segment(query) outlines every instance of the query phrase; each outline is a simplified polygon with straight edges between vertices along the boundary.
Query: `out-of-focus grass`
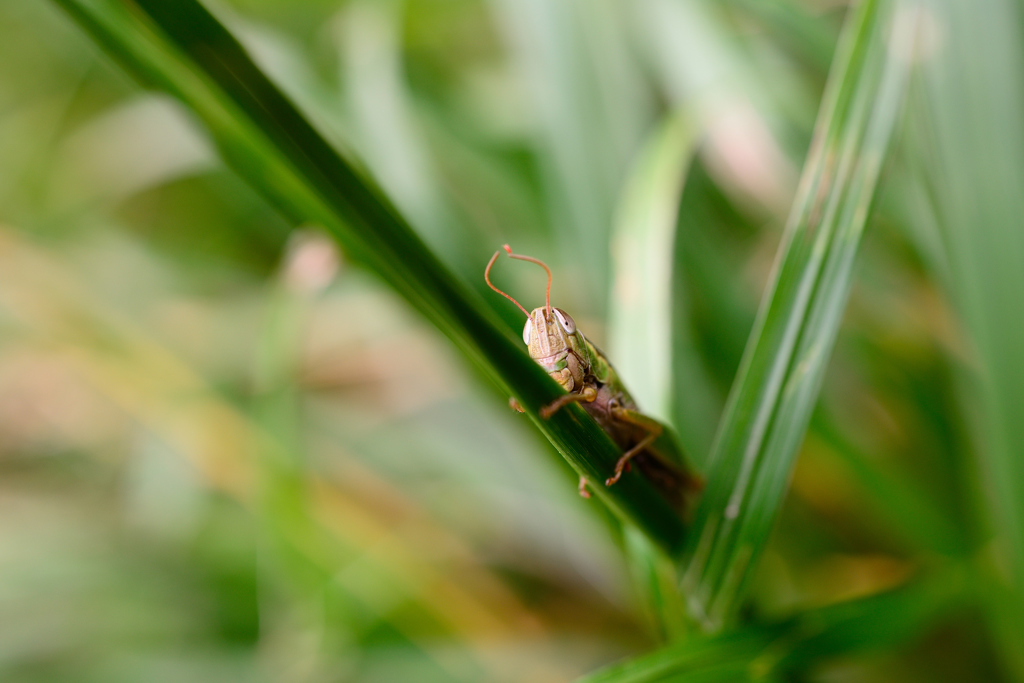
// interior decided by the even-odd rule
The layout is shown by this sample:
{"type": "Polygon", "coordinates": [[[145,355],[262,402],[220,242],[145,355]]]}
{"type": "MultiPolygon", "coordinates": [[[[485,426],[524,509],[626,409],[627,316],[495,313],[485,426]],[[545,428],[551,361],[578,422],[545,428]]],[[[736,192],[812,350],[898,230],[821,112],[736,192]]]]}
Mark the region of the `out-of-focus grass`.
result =
{"type": "Polygon", "coordinates": [[[918,215],[919,230],[937,230],[942,246],[938,260],[949,268],[941,272],[970,342],[978,377],[962,378],[960,399],[970,420],[972,444],[978,454],[983,492],[975,505],[984,510],[996,534],[990,560],[995,584],[985,591],[994,630],[1001,635],[1004,654],[1018,676],[1024,676],[1024,657],[1019,646],[1024,590],[1024,476],[1022,414],[1024,382],[1024,357],[1020,351],[1024,336],[1024,326],[1018,313],[1020,292],[1024,286],[1024,233],[1021,229],[1022,198],[1019,189],[1024,177],[1024,138],[1015,122],[1024,112],[1024,93],[1019,84],[1024,67],[1018,6],[998,1],[984,3],[968,12],[956,2],[929,3],[935,23],[928,48],[934,52],[922,76],[924,94],[921,101],[920,169],[932,197],[935,222],[918,215]],[[936,27],[955,26],[959,29],[937,44],[936,27]]]}
{"type": "MultiPolygon", "coordinates": [[[[298,233],[220,164],[179,105],[139,90],[55,8],[37,2],[0,5],[0,462],[0,678],[17,681],[256,680],[564,681],[629,655],[648,654],[620,669],[651,677],[651,661],[687,667],[686,652],[711,652],[710,667],[681,680],[771,676],[776,680],[1004,680],[1017,655],[1019,588],[1014,400],[1019,358],[1013,305],[1020,255],[1014,238],[1020,30],[1008,2],[973,8],[928,1],[916,61],[922,79],[865,235],[848,306],[785,503],[738,614],[736,631],[708,638],[684,628],[670,565],[632,537],[621,542],[596,505],[576,498],[572,476],[496,393],[386,291],[308,230],[298,233]],[[913,596],[943,596],[967,586],[967,608],[947,612],[913,596]],[[664,607],[660,628],[646,628],[643,603],[664,607]],[[739,654],[718,646],[766,636],[739,654]],[[655,580],[630,591],[629,575],[655,580]],[[881,591],[923,577],[894,595],[881,591]]],[[[598,2],[368,1],[285,3],[237,0],[209,5],[334,144],[356,151],[425,240],[466,283],[478,288],[485,258],[502,241],[552,262],[558,303],[603,347],[619,333],[606,325],[615,255],[609,242],[631,173],[643,167],[642,147],[670,115],[686,116],[706,132],[680,191],[671,286],[673,345],[670,416],[701,463],[763,294],[847,7],[791,0],[598,2]]],[[[532,302],[541,294],[536,272],[506,270],[508,288],[532,302]]],[[[608,347],[629,385],[641,364],[608,347]]]]}
{"type": "MultiPolygon", "coordinates": [[[[489,573],[475,575],[476,562],[457,539],[426,523],[415,508],[356,463],[332,462],[339,471],[327,478],[311,466],[299,467],[302,445],[286,434],[287,406],[273,398],[283,390],[264,376],[259,383],[261,399],[254,420],[224,399],[180,359],[153,341],[146,333],[92,297],[88,285],[63,273],[60,265],[7,234],[3,246],[3,305],[26,335],[46,349],[40,362],[51,356],[62,369],[75,375],[187,461],[205,484],[251,512],[261,524],[260,541],[273,550],[266,569],[273,575],[282,570],[285,589],[289,572],[299,573],[296,599],[312,587],[321,598],[324,584],[330,584],[341,600],[386,616],[388,605],[409,602],[408,613],[385,620],[416,644],[421,638],[413,624],[425,617],[456,638],[478,641],[523,629],[527,635],[538,628],[531,613],[489,573]],[[429,556],[440,552],[445,564],[457,565],[458,582],[433,568],[429,556]],[[463,582],[475,587],[468,593],[463,582]]],[[[503,665],[484,651],[482,670],[493,676],[503,665]]],[[[264,356],[281,356],[287,349],[267,349],[264,356]]],[[[321,630],[330,624],[315,622],[307,627],[321,630]]],[[[433,654],[429,644],[422,644],[424,653],[433,654]]],[[[268,373],[265,359],[260,374],[268,373]]]]}

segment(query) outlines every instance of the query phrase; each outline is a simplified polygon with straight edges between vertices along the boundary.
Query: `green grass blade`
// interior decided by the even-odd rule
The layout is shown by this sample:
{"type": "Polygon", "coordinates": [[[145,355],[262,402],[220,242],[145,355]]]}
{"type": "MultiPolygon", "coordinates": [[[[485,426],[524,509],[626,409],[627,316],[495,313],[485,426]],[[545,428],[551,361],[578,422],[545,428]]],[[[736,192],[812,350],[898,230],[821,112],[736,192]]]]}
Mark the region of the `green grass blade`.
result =
{"type": "Polygon", "coordinates": [[[803,669],[828,658],[894,646],[922,632],[945,614],[963,605],[967,595],[965,578],[955,571],[931,577],[885,593],[813,610],[781,622],[751,626],[735,632],[695,638],[608,668],[579,679],[577,683],[687,683],[706,680],[758,680],[803,669]]]}
{"type": "Polygon", "coordinates": [[[624,535],[624,543],[631,579],[650,629],[660,643],[678,642],[689,636],[694,626],[687,616],[685,599],[680,589],[676,564],[651,544],[648,538],[635,530],[627,528],[624,535]]]}
{"type": "Polygon", "coordinates": [[[674,427],[693,463],[704,463],[717,413],[712,382],[700,361],[696,338],[688,315],[690,303],[687,290],[678,286],[685,268],[679,253],[697,249],[679,230],[684,187],[699,146],[705,141],[707,126],[685,108],[668,116],[652,132],[633,165],[618,207],[612,238],[613,269],[609,329],[609,350],[617,371],[643,411],[674,427]]]}
{"type": "MultiPolygon", "coordinates": [[[[686,175],[696,150],[699,128],[688,113],[680,112],[669,116],[653,131],[631,170],[619,208],[612,238],[613,269],[610,314],[610,350],[617,371],[644,412],[670,425],[673,372],[673,337],[673,258],[679,204],[686,175]]],[[[663,639],[671,641],[681,637],[688,629],[685,604],[679,590],[675,564],[631,533],[627,541],[633,575],[663,639]]]]}
{"type": "MultiPolygon", "coordinates": [[[[380,190],[354,164],[336,152],[267,78],[223,26],[196,0],[56,0],[105,48],[142,81],[177,96],[203,122],[227,163],[293,222],[321,224],[340,242],[349,257],[369,267],[443,332],[494,381],[514,394],[532,415],[561,393],[556,384],[526,355],[518,338],[491,309],[457,280],[415,234],[380,190]]],[[[620,451],[582,410],[575,406],[547,421],[533,420],[576,470],[593,482],[602,482],[612,470],[620,451]]],[[[685,532],[680,518],[645,479],[633,473],[611,489],[595,485],[597,495],[621,515],[643,529],[662,549],[675,553],[685,532]]]]}
{"type": "Polygon", "coordinates": [[[928,2],[930,40],[922,104],[914,111],[916,128],[924,133],[921,147],[930,153],[922,174],[929,182],[944,254],[935,259],[941,267],[935,275],[945,278],[971,343],[977,375],[961,382],[962,402],[970,420],[982,472],[983,508],[987,508],[996,536],[997,574],[1006,585],[990,601],[997,633],[1001,633],[1006,657],[1019,676],[1024,676],[1024,653],[1019,646],[1024,620],[1024,399],[1024,325],[1020,313],[1021,294],[1024,290],[1024,233],[1020,228],[1024,210],[1024,134],[1020,125],[1024,114],[1024,55],[1019,3],[991,0],[968,4],[944,0],[928,2]]]}
{"type": "Polygon", "coordinates": [[[904,50],[890,50],[889,45],[905,47],[914,41],[914,22],[894,22],[894,3],[882,0],[865,0],[851,11],[838,50],[804,171],[777,260],[774,275],[754,326],[712,453],[706,493],[696,514],[695,531],[687,543],[687,564],[683,582],[693,614],[709,628],[718,628],[732,615],[766,542],[787,486],[794,460],[810,418],[851,286],[852,267],[889,141],[899,113],[910,61],[904,50]]]}
{"type": "Polygon", "coordinates": [[[698,126],[687,114],[677,114],[662,124],[642,152],[630,177],[620,208],[613,236],[613,276],[610,318],[610,350],[618,371],[644,411],[665,422],[670,422],[672,379],[672,288],[674,244],[679,203],[686,172],[693,157],[697,140],[698,126]]]}

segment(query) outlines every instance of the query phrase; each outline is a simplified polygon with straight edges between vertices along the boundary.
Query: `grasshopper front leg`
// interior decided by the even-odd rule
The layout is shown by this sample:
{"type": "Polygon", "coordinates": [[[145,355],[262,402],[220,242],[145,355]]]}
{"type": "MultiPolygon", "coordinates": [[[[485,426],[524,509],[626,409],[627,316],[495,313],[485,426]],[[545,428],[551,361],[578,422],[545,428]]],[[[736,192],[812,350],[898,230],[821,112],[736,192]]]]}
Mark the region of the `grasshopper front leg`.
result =
{"type": "MultiPolygon", "coordinates": [[[[569,393],[562,396],[540,410],[539,414],[542,419],[548,419],[556,412],[565,406],[571,403],[576,403],[593,402],[597,397],[597,390],[591,386],[585,386],[581,392],[577,393],[569,393]]],[[[581,476],[579,480],[578,489],[579,495],[585,498],[590,498],[590,494],[586,487],[587,483],[586,479],[581,476]]]]}
{"type": "Polygon", "coordinates": [[[577,393],[569,393],[562,396],[540,410],[539,414],[541,418],[547,420],[559,410],[567,405],[574,403],[589,403],[595,401],[598,394],[596,389],[591,386],[585,386],[581,392],[577,393]]]}

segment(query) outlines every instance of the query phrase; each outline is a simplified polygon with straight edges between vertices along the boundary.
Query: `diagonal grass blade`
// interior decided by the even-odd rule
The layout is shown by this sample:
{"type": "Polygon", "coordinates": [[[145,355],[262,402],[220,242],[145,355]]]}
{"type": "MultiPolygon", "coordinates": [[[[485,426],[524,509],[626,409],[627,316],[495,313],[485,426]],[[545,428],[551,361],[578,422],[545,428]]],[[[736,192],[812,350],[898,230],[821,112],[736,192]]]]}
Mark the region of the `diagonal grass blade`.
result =
{"type": "Polygon", "coordinates": [[[836,56],[808,157],[776,263],[773,280],[763,300],[711,454],[707,491],[696,514],[695,533],[688,539],[683,584],[692,614],[708,629],[718,629],[729,619],[742,595],[769,534],[787,486],[794,459],[808,425],[849,292],[854,261],[891,135],[900,113],[916,22],[889,0],[864,0],[851,10],[836,56]]]}
{"type": "MultiPolygon", "coordinates": [[[[379,188],[355,164],[336,152],[254,63],[230,33],[196,0],[55,0],[109,52],[142,81],[175,95],[203,122],[227,163],[293,222],[322,224],[341,244],[349,257],[369,267],[443,332],[490,378],[516,396],[535,422],[575,469],[594,483],[603,481],[612,470],[620,451],[578,405],[562,410],[547,422],[536,417],[537,411],[560,394],[558,386],[525,354],[520,341],[480,299],[472,295],[423,244],[379,188]]],[[[633,473],[611,488],[594,486],[599,497],[624,518],[633,522],[670,554],[678,552],[684,533],[683,521],[644,477],[633,473]]]]}

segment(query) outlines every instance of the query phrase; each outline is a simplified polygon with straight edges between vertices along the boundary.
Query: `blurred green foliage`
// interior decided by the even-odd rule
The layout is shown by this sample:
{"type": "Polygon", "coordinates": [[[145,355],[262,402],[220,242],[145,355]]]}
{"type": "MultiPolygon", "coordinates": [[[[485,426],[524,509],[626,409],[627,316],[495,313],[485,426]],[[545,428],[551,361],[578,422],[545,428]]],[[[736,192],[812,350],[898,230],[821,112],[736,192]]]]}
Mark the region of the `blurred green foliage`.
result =
{"type": "MultiPolygon", "coordinates": [[[[1023,386],[1019,229],[1021,34],[1011,2],[984,0],[975,13],[950,0],[921,2],[911,98],[854,270],[853,291],[782,512],[731,632],[697,637],[652,618],[640,567],[666,572],[595,503],[577,498],[572,475],[530,425],[505,409],[505,399],[379,280],[352,265],[315,226],[292,226],[222,164],[195,119],[168,97],[139,89],[56,5],[15,1],[0,5],[0,440],[0,679],[15,681],[566,681],[621,658],[673,645],[593,680],[699,680],[992,681],[1024,675],[1020,654],[1022,567],[1019,387],[1023,386]]],[[[651,408],[672,418],[696,460],[704,463],[760,302],[808,148],[846,7],[826,1],[572,0],[236,0],[208,5],[334,145],[354,151],[435,253],[515,327],[518,312],[482,287],[482,265],[502,241],[552,263],[556,301],[615,358],[629,347],[615,326],[613,234],[625,229],[651,167],[644,155],[679,115],[701,132],[696,148],[676,143],[661,185],[674,238],[670,307],[669,403],[651,408]]],[[[527,303],[542,295],[537,272],[507,268],[502,283],[527,303]]]]}

